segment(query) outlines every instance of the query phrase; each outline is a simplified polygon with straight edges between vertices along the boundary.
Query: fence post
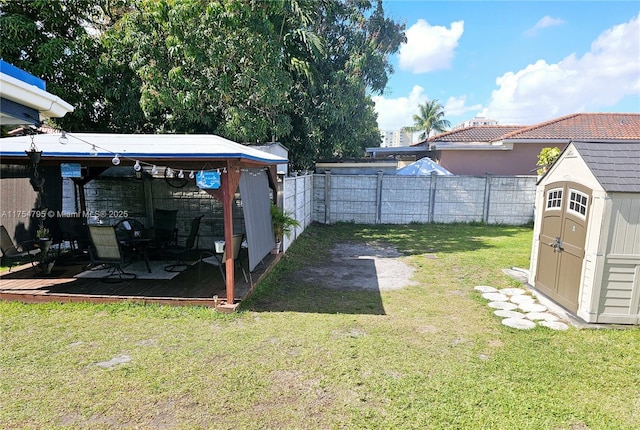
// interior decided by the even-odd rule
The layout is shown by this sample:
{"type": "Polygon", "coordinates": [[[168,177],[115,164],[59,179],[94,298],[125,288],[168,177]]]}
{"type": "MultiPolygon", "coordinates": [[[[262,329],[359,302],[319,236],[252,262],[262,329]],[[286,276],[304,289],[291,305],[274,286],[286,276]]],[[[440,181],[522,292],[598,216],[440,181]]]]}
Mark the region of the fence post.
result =
{"type": "Polygon", "coordinates": [[[331,185],[330,170],[325,170],[324,175],[325,184],[324,191],[325,205],[324,224],[330,224],[330,214],[331,194],[330,189],[331,185]]]}
{"type": "Polygon", "coordinates": [[[436,188],[437,175],[435,171],[432,171],[430,177],[430,186],[429,205],[428,222],[434,222],[435,202],[436,188]]]}
{"type": "Polygon", "coordinates": [[[492,174],[487,172],[485,175],[485,188],[483,208],[483,220],[485,224],[489,224],[489,220],[490,198],[491,190],[492,174]]]}
{"type": "Polygon", "coordinates": [[[376,204],[376,224],[380,224],[381,223],[382,189],[383,172],[378,170],[377,175],[377,181],[376,204]]]}

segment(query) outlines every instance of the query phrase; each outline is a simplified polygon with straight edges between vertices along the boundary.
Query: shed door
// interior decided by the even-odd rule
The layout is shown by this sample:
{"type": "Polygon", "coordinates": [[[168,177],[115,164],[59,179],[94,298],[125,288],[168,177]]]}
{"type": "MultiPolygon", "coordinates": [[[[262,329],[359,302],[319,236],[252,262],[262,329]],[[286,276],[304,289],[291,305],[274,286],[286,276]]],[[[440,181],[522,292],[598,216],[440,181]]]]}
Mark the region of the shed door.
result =
{"type": "Polygon", "coordinates": [[[545,188],[546,199],[543,211],[535,287],[572,312],[576,312],[578,308],[578,299],[586,235],[586,229],[592,191],[576,183],[568,182],[548,184],[545,188]]]}

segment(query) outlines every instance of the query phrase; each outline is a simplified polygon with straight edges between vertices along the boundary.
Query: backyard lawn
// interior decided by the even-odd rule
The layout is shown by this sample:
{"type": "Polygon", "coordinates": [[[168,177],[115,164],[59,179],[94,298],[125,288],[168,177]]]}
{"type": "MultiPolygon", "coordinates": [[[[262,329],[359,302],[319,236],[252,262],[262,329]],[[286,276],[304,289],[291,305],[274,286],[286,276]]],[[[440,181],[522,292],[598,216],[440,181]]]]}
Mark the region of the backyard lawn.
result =
{"type": "Polygon", "coordinates": [[[473,286],[515,287],[519,285],[500,271],[513,266],[528,269],[532,231],[530,227],[439,225],[371,226],[343,224],[332,226],[310,226],[237,314],[220,314],[207,308],[130,305],[53,304],[31,305],[0,301],[0,428],[175,429],[363,429],[640,429],[640,330],[636,328],[575,329],[557,332],[541,326],[525,332],[503,326],[473,286]],[[336,244],[344,243],[394,247],[414,270],[411,286],[388,290],[343,288],[331,284],[333,268],[328,262],[336,244]],[[316,284],[304,274],[325,270],[329,286],[316,284]]]}

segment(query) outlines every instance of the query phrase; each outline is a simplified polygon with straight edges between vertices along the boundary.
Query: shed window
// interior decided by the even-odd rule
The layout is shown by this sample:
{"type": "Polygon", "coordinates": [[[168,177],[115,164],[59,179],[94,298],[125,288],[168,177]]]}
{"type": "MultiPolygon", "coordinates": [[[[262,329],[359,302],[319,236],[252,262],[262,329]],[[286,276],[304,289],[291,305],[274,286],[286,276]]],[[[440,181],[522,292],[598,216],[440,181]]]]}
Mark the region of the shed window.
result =
{"type": "Polygon", "coordinates": [[[563,188],[558,188],[556,189],[552,189],[548,191],[547,195],[546,210],[560,210],[562,204],[562,200],[563,188]]]}
{"type": "Polygon", "coordinates": [[[575,190],[570,189],[570,195],[568,211],[573,212],[579,215],[584,218],[586,215],[588,200],[588,196],[585,194],[575,190]]]}

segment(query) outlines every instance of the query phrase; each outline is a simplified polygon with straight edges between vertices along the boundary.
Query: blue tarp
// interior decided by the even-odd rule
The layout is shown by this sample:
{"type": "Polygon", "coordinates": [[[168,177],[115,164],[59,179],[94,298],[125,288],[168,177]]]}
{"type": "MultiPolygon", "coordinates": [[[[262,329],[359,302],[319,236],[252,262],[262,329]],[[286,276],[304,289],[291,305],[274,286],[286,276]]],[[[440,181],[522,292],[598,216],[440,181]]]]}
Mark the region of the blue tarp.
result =
{"type": "Polygon", "coordinates": [[[400,169],[396,170],[396,175],[417,176],[426,176],[431,175],[433,171],[438,175],[454,175],[443,167],[434,162],[428,157],[425,157],[400,169]]]}

